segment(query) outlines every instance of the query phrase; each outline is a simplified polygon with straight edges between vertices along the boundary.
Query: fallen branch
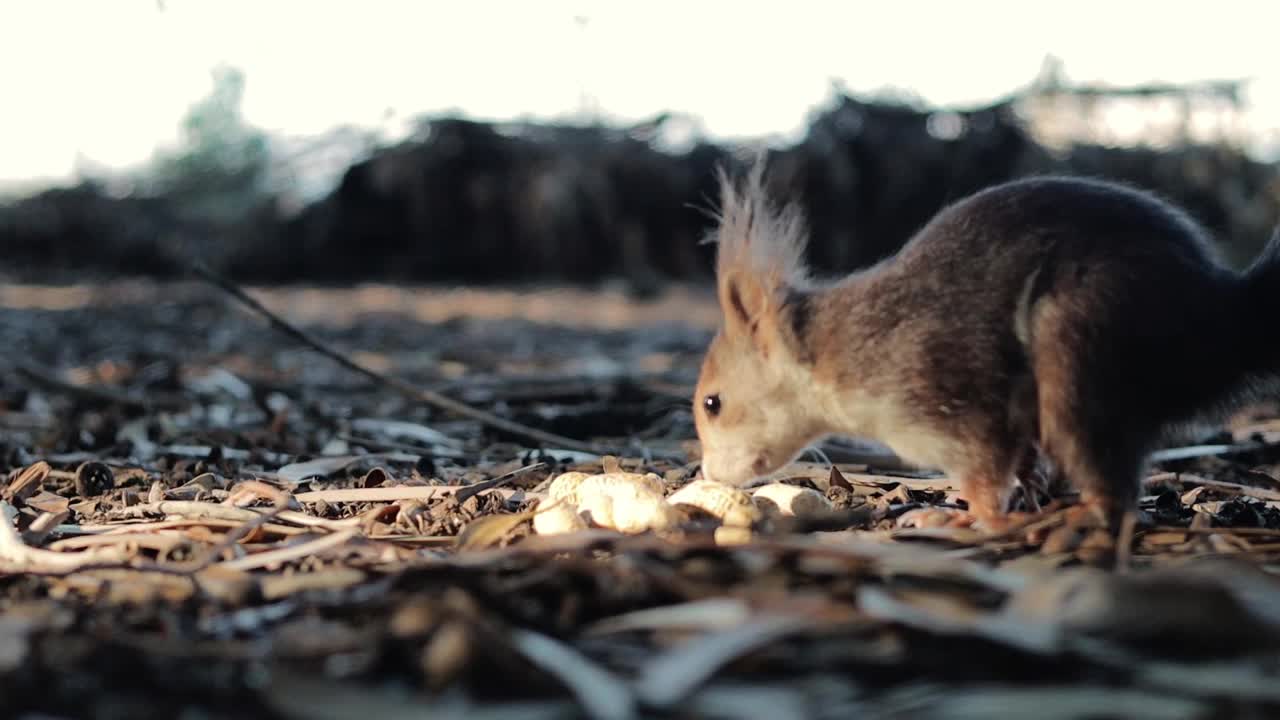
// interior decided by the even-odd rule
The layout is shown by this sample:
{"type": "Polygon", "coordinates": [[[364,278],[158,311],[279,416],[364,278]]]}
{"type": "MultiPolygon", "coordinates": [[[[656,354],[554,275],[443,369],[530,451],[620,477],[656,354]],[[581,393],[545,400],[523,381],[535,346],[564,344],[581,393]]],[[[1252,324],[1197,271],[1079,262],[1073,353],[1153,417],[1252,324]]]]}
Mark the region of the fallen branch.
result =
{"type": "Polygon", "coordinates": [[[0,500],[0,576],[9,572],[66,573],[105,563],[121,563],[127,558],[118,552],[118,547],[102,548],[71,554],[33,548],[26,545],[12,524],[18,513],[13,505],[0,500]]]}
{"type": "Polygon", "coordinates": [[[180,397],[172,395],[145,397],[138,397],[107,387],[79,385],[66,381],[29,364],[20,362],[15,365],[16,371],[44,389],[77,398],[85,402],[101,405],[112,405],[149,412],[158,409],[173,409],[182,407],[185,401],[180,397]]]}
{"type": "Polygon", "coordinates": [[[572,439],[524,425],[476,408],[448,397],[365,367],[354,361],[276,315],[231,281],[218,275],[201,263],[197,262],[190,266],[194,273],[227,293],[268,320],[275,327],[291,337],[348,369],[392,389],[410,398],[448,412],[477,421],[492,428],[546,444],[602,455],[609,454],[621,454],[616,450],[572,439]]]}

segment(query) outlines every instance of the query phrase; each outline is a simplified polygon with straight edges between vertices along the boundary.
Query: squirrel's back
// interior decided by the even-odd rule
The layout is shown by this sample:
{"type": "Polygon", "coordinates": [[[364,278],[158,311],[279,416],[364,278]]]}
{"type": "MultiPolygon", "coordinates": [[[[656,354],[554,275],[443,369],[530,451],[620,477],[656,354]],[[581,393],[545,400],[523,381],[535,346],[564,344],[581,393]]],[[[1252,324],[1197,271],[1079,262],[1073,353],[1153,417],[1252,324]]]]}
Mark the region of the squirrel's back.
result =
{"type": "Polygon", "coordinates": [[[982,190],[941,210],[898,254],[897,261],[915,270],[949,260],[964,265],[986,263],[990,272],[1023,272],[1028,265],[1039,265],[1049,255],[1083,262],[1102,263],[1145,261],[1184,264],[1196,272],[1222,273],[1226,271],[1206,231],[1182,210],[1149,192],[1112,181],[1066,176],[1041,176],[1016,180],[982,190]]]}

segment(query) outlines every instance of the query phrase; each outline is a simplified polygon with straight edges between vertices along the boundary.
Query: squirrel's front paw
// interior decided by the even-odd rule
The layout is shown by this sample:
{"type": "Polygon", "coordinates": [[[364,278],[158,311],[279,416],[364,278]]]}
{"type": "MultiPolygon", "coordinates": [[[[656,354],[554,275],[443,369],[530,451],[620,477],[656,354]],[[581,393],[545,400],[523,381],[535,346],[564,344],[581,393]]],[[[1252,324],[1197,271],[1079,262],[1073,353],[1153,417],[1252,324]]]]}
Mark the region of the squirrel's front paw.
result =
{"type": "Polygon", "coordinates": [[[956,508],[924,507],[907,511],[897,518],[896,527],[903,528],[971,527],[977,522],[978,518],[968,511],[956,508]]]}

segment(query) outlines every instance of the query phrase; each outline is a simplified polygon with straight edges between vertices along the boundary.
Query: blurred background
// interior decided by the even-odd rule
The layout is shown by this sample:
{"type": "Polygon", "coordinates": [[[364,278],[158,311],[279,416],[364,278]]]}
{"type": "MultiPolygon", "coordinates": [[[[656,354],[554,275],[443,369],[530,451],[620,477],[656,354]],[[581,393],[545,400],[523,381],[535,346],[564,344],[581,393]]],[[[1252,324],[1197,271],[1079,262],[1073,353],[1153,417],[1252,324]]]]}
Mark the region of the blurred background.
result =
{"type": "Polygon", "coordinates": [[[14,2],[0,4],[0,66],[6,103],[0,130],[0,256],[6,281],[59,283],[98,278],[165,278],[181,271],[173,257],[196,257],[246,283],[621,284],[635,297],[653,297],[674,283],[702,283],[710,277],[710,247],[700,245],[715,198],[713,170],[768,147],[777,187],[806,208],[815,234],[810,259],[824,273],[854,269],[890,253],[944,203],[988,185],[1029,173],[1068,172],[1130,180],[1180,202],[1215,232],[1231,262],[1246,263],[1280,217],[1280,79],[1272,49],[1273,13],[1262,4],[1220,0],[1207,8],[1148,2],[789,3],[784,6],[727,2],[353,2],[145,0],[14,2]]]}

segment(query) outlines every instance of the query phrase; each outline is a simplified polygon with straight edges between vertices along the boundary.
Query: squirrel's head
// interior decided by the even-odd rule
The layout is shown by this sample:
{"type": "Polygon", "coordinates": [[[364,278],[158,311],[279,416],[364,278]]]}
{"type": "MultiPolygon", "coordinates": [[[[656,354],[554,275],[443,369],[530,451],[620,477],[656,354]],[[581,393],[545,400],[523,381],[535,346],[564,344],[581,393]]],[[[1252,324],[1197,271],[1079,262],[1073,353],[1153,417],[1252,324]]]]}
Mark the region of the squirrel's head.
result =
{"type": "Polygon", "coordinates": [[[805,330],[814,309],[803,258],[806,234],[802,217],[796,207],[773,208],[763,188],[763,163],[755,164],[741,188],[721,173],[721,205],[718,225],[710,239],[717,243],[717,293],[722,316],[721,325],[705,355],[692,404],[702,452],[702,471],[705,478],[737,485],[770,473],[794,459],[819,434],[813,406],[812,361],[805,330]]]}

